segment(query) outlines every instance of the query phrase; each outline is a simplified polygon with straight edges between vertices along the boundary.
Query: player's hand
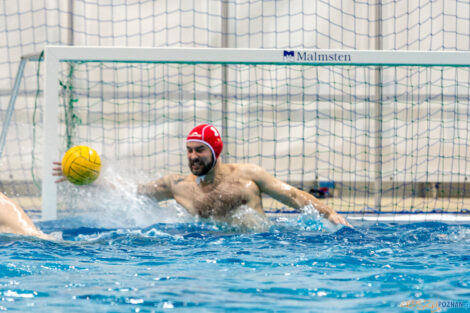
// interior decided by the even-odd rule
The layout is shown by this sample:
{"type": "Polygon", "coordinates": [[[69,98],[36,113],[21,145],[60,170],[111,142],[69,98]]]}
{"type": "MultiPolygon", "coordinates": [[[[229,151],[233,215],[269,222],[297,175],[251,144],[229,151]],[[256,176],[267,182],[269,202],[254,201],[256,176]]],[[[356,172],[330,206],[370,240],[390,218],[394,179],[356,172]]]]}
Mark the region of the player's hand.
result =
{"type": "Polygon", "coordinates": [[[56,183],[60,183],[67,180],[65,176],[63,174],[61,164],[62,166],[61,162],[53,162],[54,167],[53,168],[52,175],[54,176],[58,176],[59,178],[54,182],[56,183]]]}
{"type": "Polygon", "coordinates": [[[339,224],[341,224],[352,228],[353,226],[341,215],[335,212],[335,213],[330,214],[328,218],[329,221],[336,225],[339,224]]]}

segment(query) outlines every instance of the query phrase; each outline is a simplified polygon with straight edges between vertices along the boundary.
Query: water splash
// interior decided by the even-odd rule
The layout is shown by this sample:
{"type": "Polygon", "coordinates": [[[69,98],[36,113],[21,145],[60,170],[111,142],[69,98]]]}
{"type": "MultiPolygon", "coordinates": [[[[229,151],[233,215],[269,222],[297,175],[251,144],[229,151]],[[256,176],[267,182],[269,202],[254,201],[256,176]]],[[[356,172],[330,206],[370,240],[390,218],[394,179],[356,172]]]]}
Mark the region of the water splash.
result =
{"type": "Polygon", "coordinates": [[[215,221],[219,226],[225,229],[232,228],[236,231],[247,232],[264,232],[268,230],[272,226],[272,222],[263,214],[245,205],[242,205],[227,216],[226,220],[221,223],[220,221],[215,221]]]}
{"type": "MultiPolygon", "coordinates": [[[[87,186],[76,186],[69,184],[60,185],[64,210],[63,216],[74,216],[81,215],[95,221],[94,227],[109,228],[129,228],[138,227],[143,228],[158,223],[188,223],[204,221],[191,215],[173,200],[160,203],[147,197],[136,194],[138,184],[158,179],[160,175],[149,177],[149,173],[133,171],[116,162],[107,162],[107,166],[103,168],[98,184],[87,186]]],[[[232,227],[240,231],[246,231],[263,232],[269,230],[273,223],[264,215],[246,206],[241,206],[223,220],[208,220],[215,223],[225,230],[232,227]]],[[[337,231],[341,226],[334,225],[326,219],[322,218],[317,209],[311,204],[301,209],[301,213],[297,218],[295,222],[300,229],[333,232],[337,231]]]]}
{"type": "Polygon", "coordinates": [[[296,222],[300,228],[300,229],[309,231],[313,230],[320,231],[325,231],[331,233],[336,232],[343,227],[340,225],[335,225],[325,218],[323,218],[317,209],[311,204],[310,204],[300,209],[301,213],[297,216],[296,222]]]}
{"type": "Polygon", "coordinates": [[[84,216],[95,221],[95,227],[111,228],[134,227],[146,227],[158,223],[169,223],[182,222],[193,220],[192,216],[187,213],[185,209],[178,205],[173,200],[162,204],[145,196],[140,196],[136,193],[138,184],[156,179],[156,177],[149,178],[147,174],[140,172],[132,172],[123,167],[118,164],[108,164],[103,170],[97,183],[87,186],[76,186],[68,183],[61,185],[59,191],[61,195],[60,202],[62,216],[75,216],[79,215],[84,216]]]}

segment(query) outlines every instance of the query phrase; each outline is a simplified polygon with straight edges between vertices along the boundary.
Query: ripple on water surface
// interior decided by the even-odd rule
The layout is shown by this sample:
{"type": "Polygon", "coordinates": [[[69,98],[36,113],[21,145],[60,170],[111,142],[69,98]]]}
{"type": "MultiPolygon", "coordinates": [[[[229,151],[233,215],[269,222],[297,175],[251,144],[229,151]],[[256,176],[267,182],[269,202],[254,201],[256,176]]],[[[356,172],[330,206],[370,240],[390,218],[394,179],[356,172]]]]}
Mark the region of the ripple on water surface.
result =
{"type": "Polygon", "coordinates": [[[261,232],[248,231],[206,221],[196,221],[181,223],[159,223],[146,227],[116,228],[95,224],[78,218],[39,224],[45,232],[60,231],[64,240],[46,241],[34,238],[10,235],[0,235],[1,308],[9,310],[22,307],[32,311],[106,311],[121,312],[138,311],[147,312],[175,308],[190,311],[222,312],[228,310],[269,312],[273,311],[336,312],[404,312],[411,310],[399,307],[402,301],[424,299],[436,301],[470,301],[468,287],[470,283],[468,245],[470,241],[470,227],[466,225],[453,225],[441,223],[389,224],[383,223],[363,223],[355,225],[354,229],[342,228],[333,232],[317,221],[303,217],[273,220],[269,228],[261,232]]]}

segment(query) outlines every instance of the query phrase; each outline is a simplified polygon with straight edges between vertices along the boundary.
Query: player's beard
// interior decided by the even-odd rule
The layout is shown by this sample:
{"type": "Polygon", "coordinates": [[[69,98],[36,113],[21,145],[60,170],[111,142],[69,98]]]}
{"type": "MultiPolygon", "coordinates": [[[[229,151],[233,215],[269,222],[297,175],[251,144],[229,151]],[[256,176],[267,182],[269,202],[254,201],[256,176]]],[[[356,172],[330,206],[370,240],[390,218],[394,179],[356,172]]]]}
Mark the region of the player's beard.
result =
{"type": "Polygon", "coordinates": [[[197,176],[203,176],[207,174],[212,168],[213,161],[213,157],[206,163],[204,163],[203,159],[199,158],[191,159],[187,160],[189,161],[189,166],[192,173],[197,176]],[[193,169],[193,164],[199,165],[197,170],[193,169]]]}

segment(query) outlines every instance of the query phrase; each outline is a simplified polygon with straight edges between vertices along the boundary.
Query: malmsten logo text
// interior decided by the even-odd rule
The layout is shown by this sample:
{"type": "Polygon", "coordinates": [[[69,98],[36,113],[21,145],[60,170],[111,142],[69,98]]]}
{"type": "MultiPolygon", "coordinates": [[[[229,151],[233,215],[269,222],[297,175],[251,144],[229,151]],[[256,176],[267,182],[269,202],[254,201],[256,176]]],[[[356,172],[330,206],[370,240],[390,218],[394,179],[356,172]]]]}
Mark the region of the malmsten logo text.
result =
{"type": "Polygon", "coordinates": [[[283,55],[284,61],[299,62],[351,62],[351,55],[346,53],[339,53],[333,52],[329,53],[323,52],[304,52],[289,50],[284,50],[283,55]]]}

